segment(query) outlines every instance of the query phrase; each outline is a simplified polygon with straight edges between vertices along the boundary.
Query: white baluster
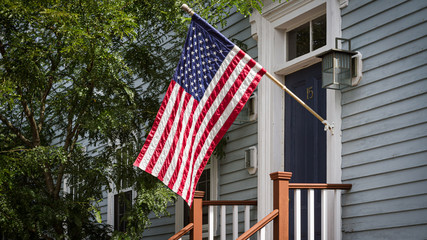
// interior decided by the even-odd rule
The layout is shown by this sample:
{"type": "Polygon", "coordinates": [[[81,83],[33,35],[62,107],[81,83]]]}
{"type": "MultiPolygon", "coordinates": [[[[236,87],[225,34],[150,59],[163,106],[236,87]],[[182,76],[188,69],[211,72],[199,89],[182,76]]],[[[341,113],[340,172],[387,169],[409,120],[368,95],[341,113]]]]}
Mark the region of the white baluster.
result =
{"type": "Polygon", "coordinates": [[[237,239],[238,237],[238,205],[234,205],[233,208],[233,239],[237,239]]]}
{"type": "Polygon", "coordinates": [[[301,240],[301,190],[299,189],[295,189],[294,192],[294,239],[297,240],[301,240]]]}
{"type": "Polygon", "coordinates": [[[308,228],[308,239],[310,240],[314,240],[314,214],[314,189],[308,189],[308,228]]]}
{"type": "Polygon", "coordinates": [[[225,240],[226,238],[226,207],[225,205],[221,205],[221,229],[220,238],[221,240],[225,240]]]}
{"type": "Polygon", "coordinates": [[[214,206],[210,205],[209,208],[209,216],[208,214],[209,220],[208,219],[209,223],[209,231],[208,229],[209,236],[208,234],[209,240],[214,240],[214,206]]]}
{"type": "Polygon", "coordinates": [[[326,189],[322,189],[321,192],[321,238],[322,240],[326,240],[328,239],[328,235],[327,228],[328,227],[327,222],[327,211],[328,213],[327,204],[327,191],[326,189]]]}
{"type": "Polygon", "coordinates": [[[250,205],[246,205],[245,208],[245,221],[244,225],[245,223],[244,229],[245,233],[248,229],[249,231],[250,225],[250,205]]]}
{"type": "Polygon", "coordinates": [[[265,226],[264,227],[260,229],[260,240],[265,240],[266,239],[266,235],[265,226]]]}

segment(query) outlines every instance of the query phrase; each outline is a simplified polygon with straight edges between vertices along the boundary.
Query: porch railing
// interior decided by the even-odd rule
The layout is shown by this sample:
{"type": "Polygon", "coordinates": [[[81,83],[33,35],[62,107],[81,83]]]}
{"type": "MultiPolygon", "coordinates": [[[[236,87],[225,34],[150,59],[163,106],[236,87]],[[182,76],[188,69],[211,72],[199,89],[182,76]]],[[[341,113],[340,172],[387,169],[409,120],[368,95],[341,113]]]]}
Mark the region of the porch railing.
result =
{"type": "Polygon", "coordinates": [[[209,218],[209,223],[208,234],[209,232],[208,240],[214,240],[214,207],[216,206],[220,207],[220,240],[226,240],[226,214],[227,216],[226,209],[227,206],[232,206],[233,211],[232,218],[232,229],[233,239],[236,239],[238,236],[238,226],[239,222],[238,213],[238,206],[244,206],[244,227],[245,231],[249,230],[250,226],[250,206],[257,206],[257,201],[219,201],[213,200],[215,201],[203,201],[203,205],[208,206],[209,212],[208,216],[209,218]]]}
{"type": "Polygon", "coordinates": [[[338,209],[333,210],[335,216],[328,216],[327,205],[329,201],[327,191],[333,191],[331,195],[333,199],[335,207],[339,208],[340,195],[338,190],[349,190],[353,186],[350,184],[323,184],[315,183],[311,184],[305,183],[288,183],[293,173],[287,172],[276,172],[269,175],[273,181],[274,194],[273,199],[273,206],[274,210],[255,225],[248,229],[249,219],[249,205],[256,205],[256,201],[202,201],[203,196],[203,192],[196,192],[192,207],[190,211],[190,221],[192,222],[168,240],[177,240],[190,231],[190,239],[197,240],[202,240],[202,209],[203,205],[209,206],[209,239],[213,239],[213,206],[221,206],[221,239],[225,239],[225,206],[229,205],[233,205],[233,239],[246,240],[260,230],[260,240],[265,239],[265,227],[269,222],[274,221],[273,226],[273,235],[275,240],[288,240],[289,236],[289,192],[293,188],[294,196],[294,239],[297,240],[301,239],[301,190],[307,190],[307,235],[309,240],[314,239],[315,232],[314,221],[314,189],[320,189],[321,193],[321,239],[328,239],[328,229],[327,222],[331,217],[336,224],[340,221],[340,216],[336,214],[338,209]],[[239,237],[237,237],[238,228],[237,205],[246,205],[245,212],[245,232],[239,237]]]}
{"type": "Polygon", "coordinates": [[[215,231],[214,228],[214,207],[219,207],[220,211],[220,240],[225,240],[227,235],[226,230],[227,223],[226,222],[227,211],[226,210],[227,206],[232,206],[232,232],[234,240],[238,237],[239,219],[239,206],[244,206],[244,229],[245,231],[249,230],[250,226],[250,216],[251,206],[256,206],[258,201],[226,201],[218,200],[202,201],[204,193],[200,191],[196,191],[192,209],[190,209],[190,223],[174,235],[168,240],[175,240],[179,239],[190,231],[190,239],[197,239],[195,236],[195,231],[191,232],[196,226],[201,224],[203,227],[203,223],[193,222],[192,219],[198,220],[203,218],[203,213],[199,211],[193,211],[193,209],[200,209],[199,205],[201,201],[202,206],[208,206],[208,239],[213,240],[215,231]]]}

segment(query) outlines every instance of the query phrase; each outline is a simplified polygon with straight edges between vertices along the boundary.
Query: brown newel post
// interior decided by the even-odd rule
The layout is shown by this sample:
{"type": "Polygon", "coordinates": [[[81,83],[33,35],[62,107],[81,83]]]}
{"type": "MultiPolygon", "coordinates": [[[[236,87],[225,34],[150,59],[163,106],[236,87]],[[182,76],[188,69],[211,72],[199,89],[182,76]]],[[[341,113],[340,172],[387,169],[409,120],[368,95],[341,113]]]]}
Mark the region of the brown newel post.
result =
{"type": "Polygon", "coordinates": [[[194,199],[190,211],[190,221],[194,224],[194,228],[191,232],[190,237],[191,240],[202,240],[202,230],[203,232],[202,225],[203,225],[202,220],[203,216],[202,209],[202,203],[204,195],[204,191],[196,191],[194,195],[194,199]]]}
{"type": "Polygon", "coordinates": [[[279,214],[274,220],[274,240],[288,240],[289,234],[289,180],[291,179],[292,173],[290,172],[275,172],[270,174],[270,176],[273,181],[274,194],[273,198],[273,208],[279,210],[279,214]]]}

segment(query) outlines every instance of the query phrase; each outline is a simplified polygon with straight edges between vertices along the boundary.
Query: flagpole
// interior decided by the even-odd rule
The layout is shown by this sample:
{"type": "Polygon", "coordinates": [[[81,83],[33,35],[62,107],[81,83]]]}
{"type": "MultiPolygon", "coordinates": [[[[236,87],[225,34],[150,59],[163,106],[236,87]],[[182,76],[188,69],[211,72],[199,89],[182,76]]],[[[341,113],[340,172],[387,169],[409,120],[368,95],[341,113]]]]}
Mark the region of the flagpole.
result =
{"type": "MultiPolygon", "coordinates": [[[[333,133],[334,126],[328,123],[328,121],[324,119],[306,104],[297,96],[292,92],[283,84],[268,72],[267,71],[265,75],[269,78],[281,88],[307,110],[313,115],[320,121],[324,124],[324,130],[326,131],[329,129],[333,135],[334,131],[333,133]]],[[[194,15],[194,11],[186,4],[182,4],[181,9],[182,9],[192,16],[194,15]]]]}
{"type": "Polygon", "coordinates": [[[325,131],[330,130],[333,135],[333,130],[334,126],[328,123],[328,121],[324,119],[311,108],[305,103],[297,96],[291,91],[283,84],[268,72],[267,71],[265,75],[269,78],[280,87],[288,94],[293,98],[301,105],[313,115],[320,121],[324,124],[325,128],[325,131]]]}

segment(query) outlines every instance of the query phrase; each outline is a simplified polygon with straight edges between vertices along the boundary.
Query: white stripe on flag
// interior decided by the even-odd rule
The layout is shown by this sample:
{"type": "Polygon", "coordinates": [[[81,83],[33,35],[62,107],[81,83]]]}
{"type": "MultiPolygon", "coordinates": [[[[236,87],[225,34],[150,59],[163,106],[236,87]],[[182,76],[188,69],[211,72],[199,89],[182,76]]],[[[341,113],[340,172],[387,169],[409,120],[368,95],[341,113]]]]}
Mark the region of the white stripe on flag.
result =
{"type": "MultiPolygon", "coordinates": [[[[234,47],[229,53],[226,57],[218,70],[216,74],[208,86],[204,95],[196,109],[193,115],[192,127],[189,134],[189,138],[192,138],[195,127],[197,123],[196,122],[199,117],[202,110],[208,98],[206,96],[210,95],[216,86],[221,77],[228,67],[228,66],[240,50],[238,47],[234,47]]],[[[192,159],[186,159],[189,155],[190,147],[191,149],[191,144],[186,144],[184,149],[183,158],[186,160],[181,162],[180,171],[173,187],[173,192],[177,192],[182,183],[181,182],[184,174],[185,166],[188,161],[192,161],[192,159]]],[[[190,177],[188,175],[187,179],[190,177]]],[[[189,142],[191,141],[186,141],[189,142]]],[[[191,162],[190,165],[191,167],[191,162]]]]}
{"type": "MultiPolygon", "coordinates": [[[[194,159],[194,154],[196,153],[196,149],[200,143],[200,139],[205,132],[208,124],[212,116],[216,111],[234,83],[242,71],[242,70],[246,65],[248,63],[248,59],[242,58],[232,73],[229,77],[218,95],[215,100],[212,104],[204,119],[196,136],[192,150],[192,164],[190,164],[189,174],[195,173],[194,168],[196,159],[194,159]]],[[[192,175],[189,175],[186,179],[182,197],[186,199],[187,192],[194,182],[194,179],[192,175]]],[[[206,98],[210,97],[206,95],[202,98],[206,98]]],[[[222,124],[225,122],[221,122],[222,124]]]]}
{"type": "Polygon", "coordinates": [[[164,113],[170,113],[172,110],[175,104],[175,102],[177,98],[178,93],[177,93],[180,87],[177,83],[176,83],[173,89],[164,112],[163,113],[157,129],[150,144],[145,153],[143,159],[142,159],[139,167],[143,170],[145,171],[146,168],[154,152],[155,151],[166,126],[170,115],[164,113]]]}
{"type": "Polygon", "coordinates": [[[185,134],[185,130],[190,118],[192,115],[191,113],[195,99],[191,97],[189,101],[185,110],[182,127],[181,130],[178,143],[176,148],[171,162],[164,177],[163,182],[164,184],[168,186],[170,180],[175,170],[177,163],[181,150],[184,146],[183,147],[183,142],[185,134]]]}
{"type": "MultiPolygon", "coordinates": [[[[172,127],[168,133],[168,136],[163,148],[162,148],[160,156],[158,158],[157,162],[156,162],[151,174],[157,177],[162,167],[171,147],[173,146],[173,142],[175,134],[178,129],[177,127],[180,117],[183,106],[184,101],[186,93],[185,91],[182,91],[180,98],[179,108],[178,109],[175,116],[172,127]]],[[[163,113],[163,114],[168,116],[172,115],[168,112],[163,113]]],[[[175,85],[179,87],[178,83],[175,85]]]]}
{"type": "MultiPolygon", "coordinates": [[[[208,150],[213,140],[226,121],[234,110],[236,106],[240,101],[242,97],[256,76],[260,69],[255,68],[258,67],[255,65],[248,74],[245,79],[242,83],[230,102],[220,117],[220,118],[210,132],[208,137],[206,139],[195,163],[194,170],[191,179],[195,178],[200,166],[203,161],[208,150]]],[[[194,181],[192,181],[188,194],[191,194],[190,198],[191,200],[193,194],[192,190],[194,186],[194,181]]],[[[240,62],[246,64],[251,58],[246,55],[245,54],[245,58],[240,62]]],[[[229,77],[234,80],[238,77],[229,77]]],[[[239,73],[242,73],[241,69],[239,69],[239,73]]]]}

